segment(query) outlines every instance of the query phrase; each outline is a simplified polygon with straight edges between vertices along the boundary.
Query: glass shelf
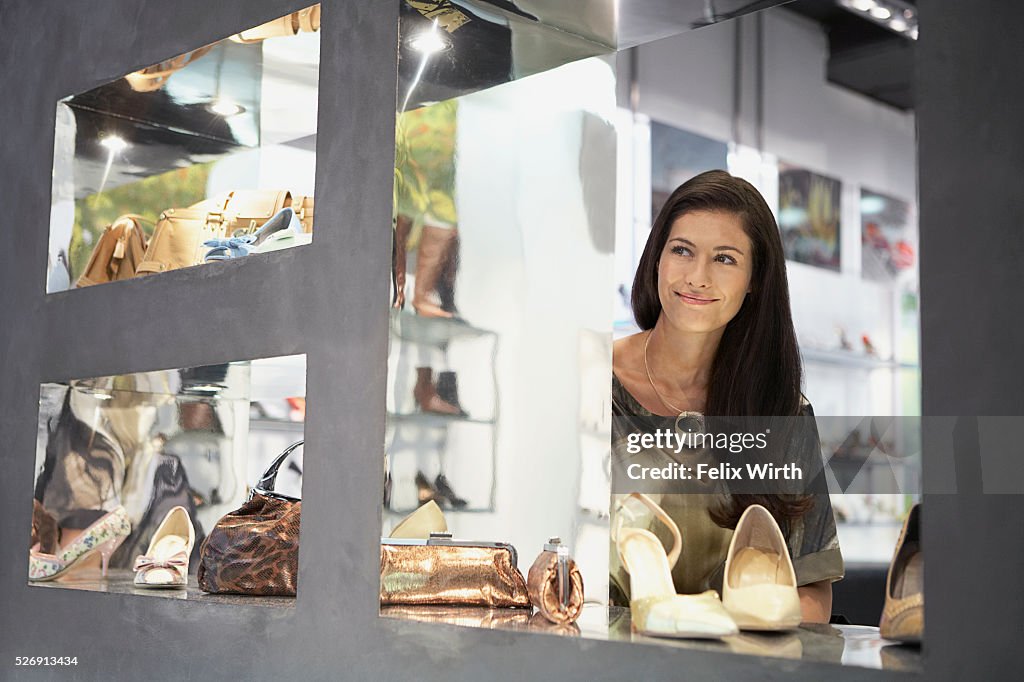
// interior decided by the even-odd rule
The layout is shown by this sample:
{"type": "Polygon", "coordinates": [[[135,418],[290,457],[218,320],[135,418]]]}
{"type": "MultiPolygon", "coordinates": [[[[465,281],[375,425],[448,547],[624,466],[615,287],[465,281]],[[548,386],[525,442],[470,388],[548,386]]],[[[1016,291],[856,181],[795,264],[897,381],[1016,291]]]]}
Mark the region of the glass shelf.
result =
{"type": "Polygon", "coordinates": [[[918,364],[881,358],[839,349],[800,348],[801,356],[805,363],[827,364],[859,369],[871,370],[878,369],[920,369],[918,364]]]}
{"type": "Polygon", "coordinates": [[[453,340],[460,339],[473,339],[487,336],[496,337],[495,332],[474,327],[465,322],[455,318],[424,317],[408,311],[393,311],[391,317],[391,332],[393,337],[406,341],[434,346],[442,346],[453,340]]]}
{"type": "Polygon", "coordinates": [[[491,425],[496,423],[496,419],[475,419],[470,417],[418,412],[409,414],[388,413],[388,420],[395,422],[432,425],[446,425],[452,423],[461,423],[491,425]]]}

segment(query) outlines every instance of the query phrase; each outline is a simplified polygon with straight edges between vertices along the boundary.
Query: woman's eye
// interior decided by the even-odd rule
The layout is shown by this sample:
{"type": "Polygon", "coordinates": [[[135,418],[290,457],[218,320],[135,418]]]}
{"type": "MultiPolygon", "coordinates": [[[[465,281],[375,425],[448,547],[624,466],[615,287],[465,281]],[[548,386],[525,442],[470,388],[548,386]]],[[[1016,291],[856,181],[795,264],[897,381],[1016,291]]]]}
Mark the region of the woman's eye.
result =
{"type": "Polygon", "coordinates": [[[677,245],[672,248],[672,253],[679,255],[690,255],[690,251],[686,246],[677,245]]]}
{"type": "Polygon", "coordinates": [[[732,257],[728,255],[724,254],[719,254],[715,259],[716,261],[728,264],[736,264],[736,260],[732,257]]]}

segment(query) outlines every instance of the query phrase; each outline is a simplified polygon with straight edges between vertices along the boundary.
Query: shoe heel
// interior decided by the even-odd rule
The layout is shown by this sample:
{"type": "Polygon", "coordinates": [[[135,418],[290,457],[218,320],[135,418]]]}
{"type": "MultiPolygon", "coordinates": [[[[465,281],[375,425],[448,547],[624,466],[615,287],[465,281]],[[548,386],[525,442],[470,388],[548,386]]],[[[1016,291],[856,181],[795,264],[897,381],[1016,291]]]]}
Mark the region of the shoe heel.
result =
{"type": "Polygon", "coordinates": [[[118,536],[98,546],[101,557],[101,574],[103,578],[107,577],[109,558],[125,540],[125,536],[118,536]]]}

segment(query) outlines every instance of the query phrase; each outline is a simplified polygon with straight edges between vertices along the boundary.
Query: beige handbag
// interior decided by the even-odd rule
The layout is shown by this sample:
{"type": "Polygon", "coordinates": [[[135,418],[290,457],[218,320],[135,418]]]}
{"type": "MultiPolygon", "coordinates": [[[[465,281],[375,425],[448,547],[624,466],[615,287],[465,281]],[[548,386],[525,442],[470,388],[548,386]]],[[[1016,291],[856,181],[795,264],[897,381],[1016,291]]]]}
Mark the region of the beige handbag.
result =
{"type": "Polygon", "coordinates": [[[300,32],[317,32],[320,26],[320,13],[322,7],[318,4],[276,19],[256,27],[231,36],[231,40],[240,43],[256,43],[268,38],[293,36],[300,32]]]}
{"type": "Polygon", "coordinates": [[[143,260],[147,247],[148,237],[141,224],[147,220],[131,213],[119,217],[105,228],[94,247],[87,265],[77,281],[76,287],[83,287],[135,277],[137,265],[143,260]]]}
{"type": "Polygon", "coordinates": [[[205,200],[184,209],[168,209],[162,213],[142,262],[136,267],[137,275],[143,275],[168,271],[201,264],[208,247],[204,246],[204,241],[248,234],[256,231],[282,208],[293,207],[306,233],[312,232],[313,222],[313,197],[294,195],[290,191],[256,190],[241,190],[228,193],[221,198],[205,200]]]}

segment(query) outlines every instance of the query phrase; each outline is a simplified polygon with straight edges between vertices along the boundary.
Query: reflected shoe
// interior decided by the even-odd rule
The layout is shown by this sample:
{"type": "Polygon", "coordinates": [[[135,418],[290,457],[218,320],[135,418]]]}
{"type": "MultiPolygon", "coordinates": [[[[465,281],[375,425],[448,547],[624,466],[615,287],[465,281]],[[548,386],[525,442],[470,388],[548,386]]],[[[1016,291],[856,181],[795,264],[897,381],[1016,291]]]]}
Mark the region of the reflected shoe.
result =
{"type": "Polygon", "coordinates": [[[422,472],[418,471],[415,477],[415,483],[417,487],[417,492],[418,500],[421,505],[427,502],[434,500],[438,492],[422,472]]]}
{"type": "Polygon", "coordinates": [[[655,502],[645,495],[634,492],[617,505],[612,535],[620,560],[630,577],[630,606],[633,629],[645,635],[682,638],[715,638],[736,634],[737,627],[723,607],[714,590],[697,595],[680,595],[676,593],[670,570],[678,560],[681,549],[682,539],[677,525],[655,502]],[[629,519],[640,518],[638,503],[646,506],[654,516],[668,527],[673,537],[673,546],[667,555],[660,540],[649,529],[626,526],[629,519]]]}
{"type": "Polygon", "coordinates": [[[192,521],[186,509],[177,505],[168,512],[158,527],[152,538],[145,554],[136,557],[133,568],[135,572],[134,585],[138,587],[153,588],[186,587],[187,581],[189,560],[195,540],[195,534],[192,521]]]}
{"type": "Polygon", "coordinates": [[[465,416],[464,412],[458,407],[442,399],[438,394],[432,379],[432,369],[428,367],[418,367],[417,372],[417,381],[413,391],[414,399],[423,412],[452,416],[465,416]]]}
{"type": "Polygon", "coordinates": [[[29,567],[29,580],[33,582],[54,580],[63,577],[78,566],[85,563],[86,558],[98,552],[101,556],[101,573],[106,578],[110,556],[131,533],[131,523],[125,508],[120,506],[93,523],[64,547],[59,547],[51,554],[42,552],[37,545],[30,550],[29,567]]]}
{"type": "Polygon", "coordinates": [[[466,412],[461,405],[459,399],[457,376],[454,371],[442,371],[437,374],[436,390],[439,397],[447,403],[457,408],[462,416],[467,416],[466,412]]]}
{"type": "Polygon", "coordinates": [[[886,598],[880,623],[880,633],[883,638],[906,643],[920,643],[923,637],[924,625],[923,565],[920,530],[921,507],[919,502],[913,506],[904,523],[888,573],[886,587],[886,598]]]}
{"type": "Polygon", "coordinates": [[[390,533],[389,538],[420,539],[429,539],[431,533],[445,533],[448,529],[446,521],[442,511],[435,501],[430,500],[400,521],[390,533]]]}
{"type": "Polygon", "coordinates": [[[461,509],[467,506],[468,502],[464,499],[458,496],[454,491],[447,478],[442,473],[436,477],[433,485],[436,492],[436,496],[444,499],[455,509],[461,509]]]}
{"type": "Polygon", "coordinates": [[[743,512],[734,532],[727,555],[723,585],[723,604],[741,630],[777,631],[795,628],[800,624],[802,617],[794,570],[785,540],[777,523],[768,510],[760,505],[752,505],[743,512]]]}

